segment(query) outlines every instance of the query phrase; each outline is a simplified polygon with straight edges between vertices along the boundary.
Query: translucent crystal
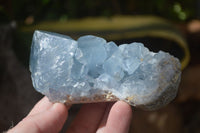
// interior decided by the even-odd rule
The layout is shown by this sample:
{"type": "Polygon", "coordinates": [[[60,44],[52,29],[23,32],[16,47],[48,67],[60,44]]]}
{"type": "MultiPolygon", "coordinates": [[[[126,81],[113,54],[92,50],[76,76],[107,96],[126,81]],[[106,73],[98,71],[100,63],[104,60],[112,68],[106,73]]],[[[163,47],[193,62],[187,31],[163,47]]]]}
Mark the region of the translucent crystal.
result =
{"type": "Polygon", "coordinates": [[[30,68],[33,85],[35,89],[48,97],[52,102],[75,103],[85,103],[105,101],[111,101],[122,100],[134,106],[138,106],[152,110],[163,106],[173,100],[176,95],[181,76],[180,63],[178,59],[165,52],[161,51],[157,53],[150,52],[142,43],[123,44],[118,47],[114,42],[107,42],[102,38],[90,35],[80,37],[77,41],[76,41],[69,37],[60,34],[42,31],[35,31],[33,36],[30,59],[30,68]]]}

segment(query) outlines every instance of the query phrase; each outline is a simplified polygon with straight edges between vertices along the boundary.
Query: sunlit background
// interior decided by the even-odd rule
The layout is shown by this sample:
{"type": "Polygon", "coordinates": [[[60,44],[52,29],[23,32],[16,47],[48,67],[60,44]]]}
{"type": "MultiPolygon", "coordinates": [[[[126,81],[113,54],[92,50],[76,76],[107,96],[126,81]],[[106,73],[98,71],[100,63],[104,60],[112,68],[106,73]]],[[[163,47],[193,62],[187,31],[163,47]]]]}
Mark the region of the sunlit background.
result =
{"type": "MultiPolygon", "coordinates": [[[[183,72],[178,94],[175,100],[165,107],[159,110],[150,112],[143,111],[139,109],[133,108],[133,118],[130,130],[130,133],[200,133],[200,51],[200,0],[2,0],[0,3],[0,90],[0,131],[4,131],[19,122],[42,96],[42,95],[36,92],[32,86],[29,69],[28,71],[30,47],[33,33],[35,29],[52,31],[69,35],[76,39],[79,35],[92,34],[106,38],[108,40],[113,40],[119,45],[122,43],[129,43],[133,41],[143,42],[147,47],[154,51],[163,50],[172,54],[181,60],[183,72]]],[[[62,131],[66,130],[70,122],[74,117],[81,105],[74,105],[70,111],[70,118],[66,123],[62,131]]]]}

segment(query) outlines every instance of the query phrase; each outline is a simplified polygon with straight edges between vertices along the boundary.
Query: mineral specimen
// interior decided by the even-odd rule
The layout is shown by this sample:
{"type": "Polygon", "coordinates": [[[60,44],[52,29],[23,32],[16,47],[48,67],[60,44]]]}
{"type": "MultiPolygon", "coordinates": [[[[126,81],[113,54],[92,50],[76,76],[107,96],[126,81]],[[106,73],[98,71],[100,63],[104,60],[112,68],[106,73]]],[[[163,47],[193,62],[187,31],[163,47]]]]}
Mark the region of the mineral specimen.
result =
{"type": "Polygon", "coordinates": [[[118,47],[114,42],[107,42],[102,38],[90,35],[80,37],[77,41],[76,41],[68,36],[44,31],[35,31],[33,36],[30,59],[30,68],[33,85],[35,89],[48,97],[53,102],[59,102],[72,104],[75,103],[84,103],[108,101],[122,100],[132,105],[142,107],[151,110],[159,108],[169,103],[176,96],[181,75],[181,66],[179,60],[167,53],[160,51],[157,53],[151,52],[141,43],[122,44],[118,47]]]}

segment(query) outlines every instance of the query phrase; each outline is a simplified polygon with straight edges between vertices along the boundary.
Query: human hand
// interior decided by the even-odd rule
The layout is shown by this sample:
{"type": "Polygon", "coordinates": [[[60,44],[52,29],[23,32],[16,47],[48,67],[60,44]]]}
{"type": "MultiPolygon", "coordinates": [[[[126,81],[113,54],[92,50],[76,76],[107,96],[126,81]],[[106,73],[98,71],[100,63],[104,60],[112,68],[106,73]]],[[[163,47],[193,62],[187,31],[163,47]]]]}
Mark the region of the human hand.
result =
{"type": "MultiPolygon", "coordinates": [[[[98,103],[84,104],[81,108],[73,122],[71,124],[66,133],[122,133],[127,133],[129,129],[129,127],[131,120],[132,114],[132,110],[130,106],[126,103],[121,101],[119,101],[115,103],[98,103]]],[[[68,116],[68,111],[70,107],[60,103],[54,103],[49,102],[48,98],[46,97],[45,97],[39,101],[25,118],[14,127],[7,132],[10,133],[55,133],[59,132],[62,128],[68,116]]]]}

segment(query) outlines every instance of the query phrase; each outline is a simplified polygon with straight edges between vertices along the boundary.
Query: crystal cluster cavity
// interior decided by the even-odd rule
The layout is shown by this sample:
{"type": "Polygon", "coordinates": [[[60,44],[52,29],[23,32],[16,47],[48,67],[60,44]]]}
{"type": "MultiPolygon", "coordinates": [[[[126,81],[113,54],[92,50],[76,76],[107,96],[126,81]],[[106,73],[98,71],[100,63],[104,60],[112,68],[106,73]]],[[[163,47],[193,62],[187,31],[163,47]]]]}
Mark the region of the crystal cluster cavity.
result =
{"type": "Polygon", "coordinates": [[[123,100],[131,105],[141,107],[145,109],[152,110],[159,108],[167,104],[175,98],[181,78],[181,66],[179,60],[168,53],[161,51],[157,53],[151,52],[141,43],[134,42],[129,44],[123,44],[118,46],[113,42],[107,42],[105,39],[91,35],[83,36],[77,39],[77,41],[68,36],[50,32],[36,30],[34,33],[32,42],[30,60],[30,66],[31,76],[34,88],[39,92],[45,95],[53,102],[60,102],[69,104],[80,103],[85,103],[109,101],[123,100]]]}

